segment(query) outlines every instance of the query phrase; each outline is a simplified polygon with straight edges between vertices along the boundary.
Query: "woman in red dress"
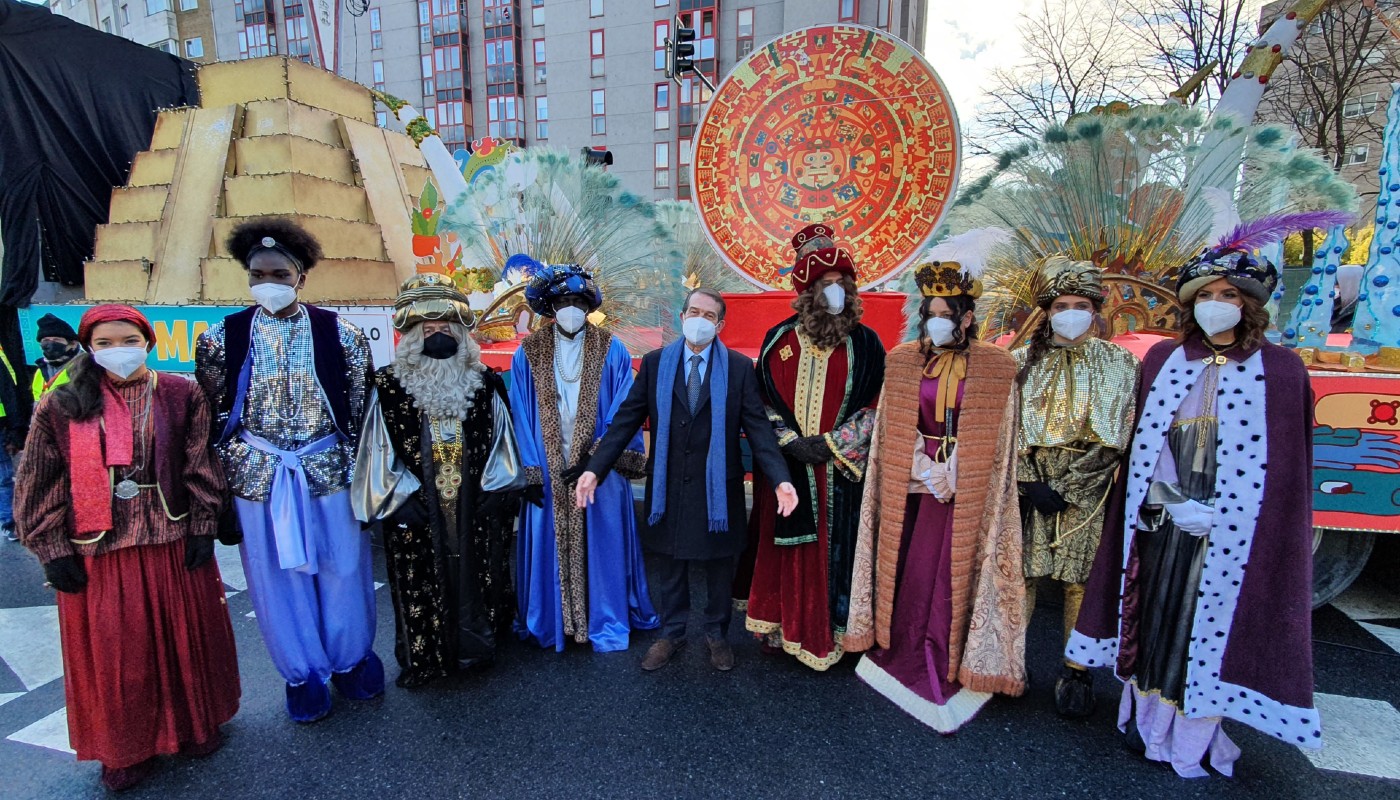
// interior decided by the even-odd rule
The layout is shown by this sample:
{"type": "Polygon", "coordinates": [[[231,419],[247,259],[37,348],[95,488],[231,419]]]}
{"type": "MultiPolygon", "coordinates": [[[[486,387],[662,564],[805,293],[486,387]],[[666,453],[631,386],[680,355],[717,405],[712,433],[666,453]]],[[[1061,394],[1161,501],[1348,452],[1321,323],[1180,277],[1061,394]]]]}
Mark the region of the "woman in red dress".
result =
{"type": "Polygon", "coordinates": [[[39,407],[16,480],[15,513],[21,541],[42,561],[48,584],[57,590],[70,740],[79,760],[99,760],[104,785],[115,792],[132,787],[150,773],[155,756],[168,754],[209,755],[223,743],[219,728],[237,712],[240,690],[234,641],[217,564],[212,560],[216,522],[224,491],[223,473],[206,444],[211,412],[196,384],[173,375],[160,375],[144,365],[155,338],[148,320],[130,306],[108,305],[93,307],[82,318],[78,337],[89,352],[75,359],[69,370],[71,381],[45,397],[39,407]]]}

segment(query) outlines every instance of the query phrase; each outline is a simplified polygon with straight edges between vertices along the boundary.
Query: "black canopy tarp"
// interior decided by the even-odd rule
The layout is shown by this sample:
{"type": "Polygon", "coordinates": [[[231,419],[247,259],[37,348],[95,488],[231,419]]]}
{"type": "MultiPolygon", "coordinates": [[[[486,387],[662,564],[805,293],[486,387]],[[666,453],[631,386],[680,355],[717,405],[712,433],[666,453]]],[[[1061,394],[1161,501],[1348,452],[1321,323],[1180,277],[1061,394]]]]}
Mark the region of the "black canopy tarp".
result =
{"type": "Polygon", "coordinates": [[[27,306],[38,284],[41,265],[45,279],[69,285],[82,284],[82,261],[92,255],[96,225],[106,222],[112,188],[125,183],[133,157],[149,145],[158,109],[198,104],[198,92],[190,62],[52,14],[46,6],[0,0],[0,232],[3,236],[4,258],[0,281],[0,315],[13,318],[13,307],[27,306]]]}

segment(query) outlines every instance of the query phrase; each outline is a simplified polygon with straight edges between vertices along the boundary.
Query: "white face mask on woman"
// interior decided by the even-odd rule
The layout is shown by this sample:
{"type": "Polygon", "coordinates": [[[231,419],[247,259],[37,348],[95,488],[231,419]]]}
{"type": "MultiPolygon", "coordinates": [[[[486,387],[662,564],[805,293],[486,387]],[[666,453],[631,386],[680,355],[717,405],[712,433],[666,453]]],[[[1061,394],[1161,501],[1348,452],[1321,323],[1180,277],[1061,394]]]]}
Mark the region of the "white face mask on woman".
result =
{"type": "Polygon", "coordinates": [[[1093,322],[1093,312],[1079,309],[1069,309],[1054,314],[1050,319],[1051,326],[1054,333],[1069,341],[1074,341],[1088,331],[1093,322]]]}
{"type": "Polygon", "coordinates": [[[846,293],[844,287],[838,283],[832,283],[823,288],[822,292],[826,305],[826,310],[833,315],[839,315],[845,310],[846,304],[846,293]]]}
{"type": "Polygon", "coordinates": [[[269,314],[276,314],[298,300],[296,288],[283,284],[263,283],[250,286],[250,293],[255,301],[269,314]]]}
{"type": "Polygon", "coordinates": [[[1242,312],[1240,307],[1229,303],[1214,300],[1197,302],[1194,306],[1193,313],[1195,319],[1207,336],[1214,336],[1234,328],[1241,320],[1242,312]]]}
{"type": "Polygon", "coordinates": [[[932,317],[925,324],[925,331],[932,344],[936,347],[942,347],[950,343],[954,340],[957,325],[951,320],[940,317],[932,317]]]}
{"type": "Polygon", "coordinates": [[[582,309],[575,306],[566,306],[556,310],[555,315],[556,322],[565,333],[572,335],[578,332],[584,325],[588,314],[582,309]]]}
{"type": "Polygon", "coordinates": [[[120,346],[101,349],[93,352],[93,360],[108,371],[123,379],[127,378],[138,370],[145,364],[148,352],[145,347],[120,346]]]}

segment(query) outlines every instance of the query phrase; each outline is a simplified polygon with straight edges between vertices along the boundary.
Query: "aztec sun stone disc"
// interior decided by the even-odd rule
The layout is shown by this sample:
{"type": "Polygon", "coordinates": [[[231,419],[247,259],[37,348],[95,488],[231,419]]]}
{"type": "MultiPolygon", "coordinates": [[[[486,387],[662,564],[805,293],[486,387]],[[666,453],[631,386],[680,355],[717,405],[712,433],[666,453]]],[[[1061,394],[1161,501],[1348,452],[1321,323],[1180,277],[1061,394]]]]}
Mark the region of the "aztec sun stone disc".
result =
{"type": "Polygon", "coordinates": [[[884,32],[854,25],[821,25],[789,33],[752,52],[727,76],[714,95],[695,137],[692,187],[704,231],[728,263],[750,282],[772,289],[790,289],[791,237],[809,223],[826,222],[835,226],[837,243],[855,256],[861,287],[884,282],[909,264],[932,237],[955,192],[960,163],[957,115],[937,74],[910,45],[884,32]]]}

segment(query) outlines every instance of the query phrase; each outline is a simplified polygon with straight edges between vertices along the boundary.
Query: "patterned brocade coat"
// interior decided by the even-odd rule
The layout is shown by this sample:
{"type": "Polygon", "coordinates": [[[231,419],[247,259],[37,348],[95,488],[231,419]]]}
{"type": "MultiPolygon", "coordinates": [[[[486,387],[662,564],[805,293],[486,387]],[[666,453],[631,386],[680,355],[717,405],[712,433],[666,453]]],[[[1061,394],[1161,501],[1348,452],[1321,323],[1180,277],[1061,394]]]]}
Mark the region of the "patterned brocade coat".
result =
{"type": "MultiPolygon", "coordinates": [[[[499,432],[494,410],[506,408],[504,385],[500,377],[488,369],[466,419],[459,424],[460,458],[444,461],[442,444],[434,448],[432,420],[422,413],[389,367],[377,370],[373,380],[388,437],[400,462],[422,483],[417,495],[429,508],[429,525],[384,524],[384,536],[388,577],[396,618],[395,655],[412,683],[494,658],[496,638],[509,630],[515,606],[509,560],[513,536],[513,520],[506,514],[482,514],[480,508],[487,494],[480,490],[482,476],[499,432]],[[502,401],[493,404],[493,392],[502,401]]],[[[503,420],[507,432],[511,421],[503,420]]]]}

